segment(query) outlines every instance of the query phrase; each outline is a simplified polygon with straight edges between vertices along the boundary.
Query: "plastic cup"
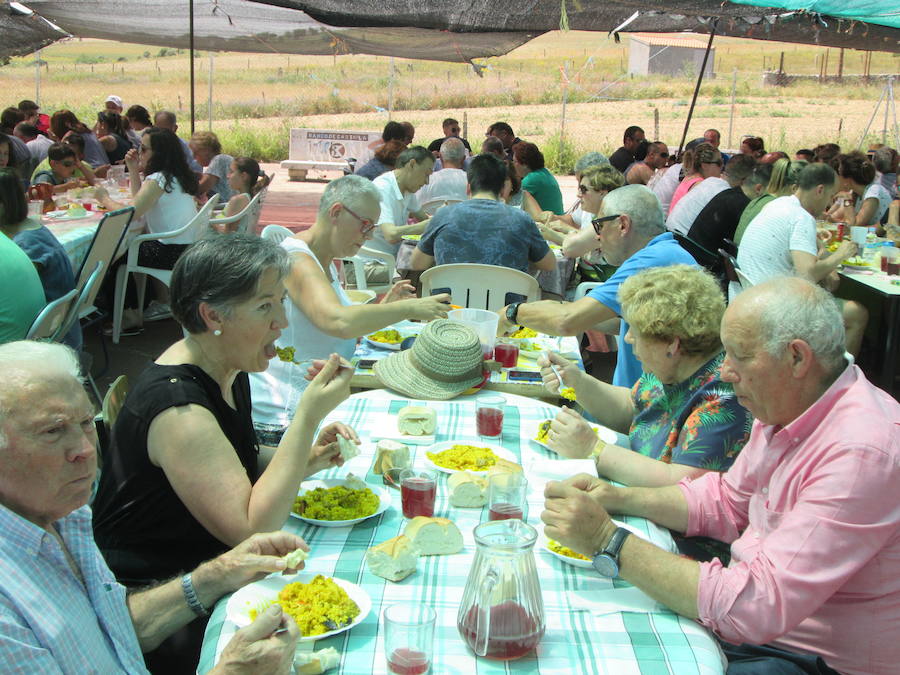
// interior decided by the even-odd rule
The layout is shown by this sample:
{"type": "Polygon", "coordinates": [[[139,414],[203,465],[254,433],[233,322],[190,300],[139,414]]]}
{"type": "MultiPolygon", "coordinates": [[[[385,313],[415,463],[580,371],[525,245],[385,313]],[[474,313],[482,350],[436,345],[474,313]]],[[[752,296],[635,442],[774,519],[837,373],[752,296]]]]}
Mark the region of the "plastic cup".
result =
{"type": "Polygon", "coordinates": [[[40,219],[43,211],[43,200],[29,200],[28,205],[28,217],[40,219]]]}
{"type": "Polygon", "coordinates": [[[497,440],[502,436],[505,403],[505,398],[498,395],[488,395],[476,399],[476,425],[478,436],[484,439],[497,440]]]}
{"type": "Polygon", "coordinates": [[[437,472],[430,470],[419,470],[407,469],[400,473],[400,483],[402,510],[404,517],[411,519],[418,516],[433,517],[436,494],[437,472]]]}
{"type": "Polygon", "coordinates": [[[470,326],[477,334],[481,343],[484,359],[490,359],[493,355],[499,320],[499,316],[496,312],[478,309],[466,308],[448,311],[447,318],[470,326]]]}
{"type": "Polygon", "coordinates": [[[489,520],[519,519],[524,520],[528,483],[522,473],[501,473],[489,476],[489,520]]]}
{"type": "Polygon", "coordinates": [[[862,251],[866,243],[866,236],[869,230],[865,227],[859,226],[850,226],[850,239],[859,246],[860,251],[862,251]]]}
{"type": "Polygon", "coordinates": [[[430,606],[419,604],[417,605],[392,605],[385,609],[383,616],[385,635],[385,652],[387,663],[387,672],[394,675],[423,675],[431,670],[436,613],[430,606]]]}
{"type": "Polygon", "coordinates": [[[519,353],[519,347],[513,344],[499,343],[494,346],[494,358],[503,368],[515,368],[517,364],[519,353]]]}

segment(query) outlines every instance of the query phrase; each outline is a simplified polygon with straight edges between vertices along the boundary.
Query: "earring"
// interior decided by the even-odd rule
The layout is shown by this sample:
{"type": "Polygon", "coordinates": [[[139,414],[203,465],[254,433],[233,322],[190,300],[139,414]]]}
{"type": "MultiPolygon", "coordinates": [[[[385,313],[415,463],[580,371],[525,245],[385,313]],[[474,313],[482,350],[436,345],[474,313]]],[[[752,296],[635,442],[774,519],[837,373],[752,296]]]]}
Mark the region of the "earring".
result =
{"type": "Polygon", "coordinates": [[[667,358],[672,358],[673,354],[671,352],[667,352],[666,354],[667,358]]]}
{"type": "Polygon", "coordinates": [[[217,337],[222,335],[222,330],[220,329],[215,329],[213,332],[214,336],[218,336],[217,337]]]}

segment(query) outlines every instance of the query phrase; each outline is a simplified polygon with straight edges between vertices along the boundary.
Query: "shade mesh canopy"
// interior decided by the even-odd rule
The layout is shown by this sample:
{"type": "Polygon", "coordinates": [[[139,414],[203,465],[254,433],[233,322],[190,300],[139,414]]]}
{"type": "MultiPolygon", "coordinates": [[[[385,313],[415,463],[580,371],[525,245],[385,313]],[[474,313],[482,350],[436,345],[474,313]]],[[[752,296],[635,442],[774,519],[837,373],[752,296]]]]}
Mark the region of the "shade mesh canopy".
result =
{"type": "Polygon", "coordinates": [[[565,25],[574,30],[612,31],[638,11],[638,17],[621,30],[632,32],[708,32],[713,18],[720,17],[716,33],[726,36],[896,52],[900,51],[900,37],[896,0],[891,3],[856,0],[766,2],[764,7],[721,0],[616,0],[605,2],[594,0],[503,0],[377,0],[253,0],[259,3],[302,10],[316,19],[337,26],[408,26],[464,32],[477,31],[550,31],[565,25]],[[790,10],[807,6],[825,7],[840,11],[841,18],[790,10]]]}
{"type": "Polygon", "coordinates": [[[6,60],[14,56],[20,56],[30,53],[66,36],[66,34],[62,32],[37,15],[25,16],[14,14],[3,2],[0,6],[0,60],[6,60]]]}
{"type": "MultiPolygon", "coordinates": [[[[479,57],[503,55],[540,33],[517,31],[499,34],[457,33],[442,30],[397,26],[363,27],[332,27],[313,19],[304,12],[240,0],[194,0],[195,48],[214,51],[263,52],[328,55],[362,53],[376,55],[463,62],[479,57]]],[[[187,0],[24,0],[27,6],[75,36],[171,47],[187,48],[189,44],[189,4],[187,0]]]]}

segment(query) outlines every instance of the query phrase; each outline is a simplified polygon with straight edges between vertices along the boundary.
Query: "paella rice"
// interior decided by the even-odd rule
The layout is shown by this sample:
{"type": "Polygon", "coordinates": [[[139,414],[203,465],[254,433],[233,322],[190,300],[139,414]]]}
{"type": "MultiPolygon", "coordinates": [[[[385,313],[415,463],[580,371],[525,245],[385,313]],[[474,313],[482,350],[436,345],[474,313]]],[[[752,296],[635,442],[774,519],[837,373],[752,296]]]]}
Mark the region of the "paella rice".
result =
{"type": "Polygon", "coordinates": [[[380,499],[370,488],[354,489],[341,485],[329,488],[316,488],[296,497],[293,508],[294,512],[306,518],[329,521],[348,520],[363,518],[372,514],[377,510],[380,504],[380,499]]]}
{"type": "Polygon", "coordinates": [[[402,342],[403,338],[399,331],[392,329],[383,330],[377,331],[367,336],[370,341],[388,344],[397,344],[402,342]]]}
{"type": "Polygon", "coordinates": [[[264,606],[249,610],[249,615],[252,620],[274,602],[280,604],[284,612],[294,618],[303,637],[319,635],[350,624],[358,616],[360,609],[344,590],[331,579],[317,574],[309,583],[297,582],[288,584],[278,593],[277,600],[269,602],[264,606]]]}
{"type": "Polygon", "coordinates": [[[547,544],[548,549],[553,552],[563,556],[586,561],[591,559],[586,556],[582,555],[564,546],[552,539],[548,539],[547,544]]]}
{"type": "Polygon", "coordinates": [[[427,452],[428,458],[437,466],[448,469],[457,470],[485,471],[497,462],[497,455],[489,448],[459,444],[437,453],[427,452]]]}

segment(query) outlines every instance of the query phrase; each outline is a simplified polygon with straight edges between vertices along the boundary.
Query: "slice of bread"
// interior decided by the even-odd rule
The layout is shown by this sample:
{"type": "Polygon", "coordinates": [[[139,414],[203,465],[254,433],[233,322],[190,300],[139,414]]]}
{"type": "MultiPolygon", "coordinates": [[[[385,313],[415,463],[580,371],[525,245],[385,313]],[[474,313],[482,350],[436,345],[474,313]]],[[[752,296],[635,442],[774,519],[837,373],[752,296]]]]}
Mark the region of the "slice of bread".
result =
{"type": "Polygon", "coordinates": [[[406,468],[410,466],[410,451],[408,445],[391,440],[385,439],[378,442],[376,446],[376,456],[373,468],[373,472],[377,474],[382,474],[393,468],[406,468]]]}
{"type": "Polygon", "coordinates": [[[400,409],[398,416],[398,428],[401,434],[416,436],[426,436],[434,434],[436,427],[436,409],[421,406],[407,406],[400,409]]]}
{"type": "Polygon", "coordinates": [[[376,575],[394,582],[404,579],[416,570],[419,553],[412,540],[404,535],[400,535],[370,548],[366,553],[366,560],[370,571],[376,575]]]}
{"type": "Polygon", "coordinates": [[[405,529],[404,534],[411,539],[421,555],[441,555],[458,553],[463,547],[463,539],[459,529],[453,522],[445,518],[440,518],[417,516],[408,523],[405,529]]]}
{"type": "Polygon", "coordinates": [[[330,647],[314,652],[303,652],[297,651],[294,656],[294,667],[297,675],[319,675],[340,664],[340,654],[334,647],[330,647]]]}
{"type": "Polygon", "coordinates": [[[295,569],[308,558],[309,552],[299,548],[284,556],[283,559],[287,568],[295,569]]]}
{"type": "Polygon", "coordinates": [[[523,473],[523,469],[522,466],[514,462],[498,457],[495,464],[488,469],[488,476],[503,473],[523,473]]]}
{"type": "Polygon", "coordinates": [[[448,485],[451,491],[450,502],[452,506],[464,508],[478,508],[484,506],[487,502],[487,481],[484,477],[475,476],[466,472],[458,472],[449,476],[448,485]]]}
{"type": "Polygon", "coordinates": [[[341,456],[345,462],[359,455],[360,454],[359,447],[352,441],[347,439],[338,434],[337,439],[341,456]]]}

